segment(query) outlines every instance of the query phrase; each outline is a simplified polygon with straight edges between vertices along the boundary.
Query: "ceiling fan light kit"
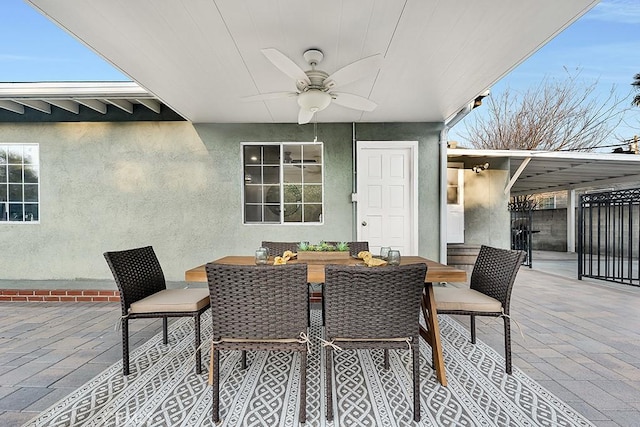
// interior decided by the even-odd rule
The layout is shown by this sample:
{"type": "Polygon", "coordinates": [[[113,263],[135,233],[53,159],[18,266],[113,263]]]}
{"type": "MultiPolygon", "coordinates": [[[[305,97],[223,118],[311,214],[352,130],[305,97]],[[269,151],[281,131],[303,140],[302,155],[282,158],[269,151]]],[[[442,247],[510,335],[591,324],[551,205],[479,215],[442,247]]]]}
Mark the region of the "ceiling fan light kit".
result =
{"type": "Polygon", "coordinates": [[[330,104],[332,99],[330,95],[326,92],[316,89],[308,89],[308,90],[299,94],[297,98],[297,101],[301,108],[303,108],[313,113],[324,110],[330,104]]]}
{"type": "Polygon", "coordinates": [[[242,98],[246,101],[259,101],[296,96],[300,109],[298,117],[298,124],[304,124],[309,123],[317,112],[324,110],[334,101],[339,105],[361,111],[372,111],[377,107],[375,103],[364,97],[349,93],[331,92],[332,88],[351,83],[379,70],[383,57],[378,54],[361,59],[342,68],[330,75],[324,71],[315,68],[323,60],[324,54],[318,49],[308,49],[302,56],[312,69],[304,71],[292,60],[274,47],[260,50],[273,64],[285,74],[294,80],[296,92],[281,92],[264,94],[242,98]]]}

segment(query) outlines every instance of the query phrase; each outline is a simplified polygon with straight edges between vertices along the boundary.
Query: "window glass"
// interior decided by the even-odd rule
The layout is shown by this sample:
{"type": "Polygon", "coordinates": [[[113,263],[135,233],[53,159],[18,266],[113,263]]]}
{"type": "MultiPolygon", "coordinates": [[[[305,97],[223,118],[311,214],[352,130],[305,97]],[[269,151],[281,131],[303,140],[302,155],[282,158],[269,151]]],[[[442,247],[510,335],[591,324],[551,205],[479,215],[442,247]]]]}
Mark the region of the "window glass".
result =
{"type": "Polygon", "coordinates": [[[279,172],[280,170],[279,166],[263,166],[263,182],[266,184],[278,184],[280,181],[280,176],[279,172]]]}
{"type": "Polygon", "coordinates": [[[15,144],[17,145],[7,145],[8,157],[8,164],[16,164],[20,165],[23,164],[23,149],[22,145],[15,144]]]}
{"type": "Polygon", "coordinates": [[[303,168],[303,175],[305,183],[322,183],[322,167],[314,165],[310,166],[304,165],[303,168]]]}
{"type": "Polygon", "coordinates": [[[317,205],[307,204],[306,206],[305,204],[304,221],[307,222],[322,222],[322,205],[317,205]]]}
{"type": "Polygon", "coordinates": [[[280,205],[272,205],[266,204],[265,209],[264,222],[278,222],[280,218],[280,205]]]}
{"type": "Polygon", "coordinates": [[[264,164],[271,165],[280,165],[280,145],[271,145],[269,146],[263,146],[264,160],[264,164]]]}
{"type": "Polygon", "coordinates": [[[447,168],[447,204],[460,204],[459,197],[458,188],[459,184],[458,180],[459,178],[458,173],[459,169],[455,168],[447,168]]]}
{"type": "Polygon", "coordinates": [[[252,164],[256,164],[260,165],[262,162],[261,146],[254,146],[248,145],[244,147],[244,165],[252,164]]]}
{"type": "Polygon", "coordinates": [[[259,223],[262,222],[262,204],[255,205],[251,205],[247,204],[245,206],[245,222],[250,223],[255,222],[259,223]]]}
{"type": "Polygon", "coordinates": [[[302,172],[301,165],[295,165],[285,164],[283,168],[284,182],[287,183],[302,183],[302,172]]]}
{"type": "Polygon", "coordinates": [[[23,169],[22,165],[9,165],[8,168],[9,173],[9,177],[8,181],[11,182],[17,183],[18,182],[23,182],[23,177],[22,175],[23,169]]]}
{"type": "Polygon", "coordinates": [[[38,202],[38,186],[33,184],[25,184],[23,188],[24,188],[24,201],[27,202],[38,202]]]}
{"type": "Polygon", "coordinates": [[[21,202],[23,198],[22,194],[23,190],[23,185],[21,184],[9,184],[9,201],[16,202],[21,202]]]}
{"type": "Polygon", "coordinates": [[[39,217],[38,206],[37,204],[25,204],[24,206],[25,216],[25,220],[28,221],[39,221],[39,217]]]}
{"type": "Polygon", "coordinates": [[[303,201],[306,203],[322,203],[322,185],[304,185],[304,196],[303,201]]]}
{"type": "Polygon", "coordinates": [[[24,164],[39,164],[39,158],[38,147],[33,145],[24,145],[23,148],[24,164]]]}
{"type": "Polygon", "coordinates": [[[24,182],[27,183],[38,183],[39,181],[39,172],[37,166],[28,165],[30,166],[24,166],[24,182]]]}
{"type": "Polygon", "coordinates": [[[39,221],[39,148],[37,144],[0,144],[0,222],[28,222],[39,221]]]}
{"type": "Polygon", "coordinates": [[[300,163],[302,158],[302,145],[283,145],[283,163],[300,163]]]}
{"type": "Polygon", "coordinates": [[[323,147],[322,143],[266,143],[262,144],[246,143],[242,147],[244,180],[244,223],[321,223],[323,208],[323,178],[322,159],[323,147]]]}
{"type": "Polygon", "coordinates": [[[295,204],[289,204],[285,203],[284,208],[285,209],[284,214],[284,218],[285,222],[302,222],[302,205],[297,203],[295,204]]]}
{"type": "Polygon", "coordinates": [[[245,185],[258,184],[262,184],[262,166],[245,166],[245,174],[244,178],[245,182],[245,185]]]}
{"type": "Polygon", "coordinates": [[[322,152],[321,149],[323,147],[316,145],[303,145],[304,157],[304,163],[321,163],[322,152]]]}

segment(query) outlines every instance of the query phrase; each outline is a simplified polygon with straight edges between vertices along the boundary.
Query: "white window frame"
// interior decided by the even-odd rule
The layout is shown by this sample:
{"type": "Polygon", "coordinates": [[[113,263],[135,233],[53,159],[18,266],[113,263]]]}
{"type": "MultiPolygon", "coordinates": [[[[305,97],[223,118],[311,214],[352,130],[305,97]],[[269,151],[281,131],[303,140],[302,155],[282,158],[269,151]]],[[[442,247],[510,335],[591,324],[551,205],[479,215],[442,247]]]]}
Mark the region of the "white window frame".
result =
{"type": "MultiPolygon", "coordinates": [[[[27,147],[34,148],[36,153],[36,162],[25,164],[35,169],[37,176],[37,183],[29,182],[25,184],[37,185],[37,201],[33,201],[29,202],[25,201],[24,186],[25,185],[24,166],[22,169],[22,179],[20,183],[23,187],[21,201],[17,202],[9,200],[10,196],[9,189],[9,185],[13,183],[10,180],[8,168],[6,172],[7,176],[5,182],[0,182],[0,186],[5,186],[6,200],[0,200],[0,225],[5,224],[9,224],[13,225],[20,224],[39,224],[41,220],[41,192],[40,155],[39,144],[35,143],[6,143],[0,143],[0,149],[5,149],[18,146],[22,148],[27,147]],[[9,214],[9,204],[22,204],[22,218],[19,220],[12,220],[9,214]],[[33,219],[33,216],[25,215],[25,205],[37,205],[37,219],[33,219]]],[[[6,167],[9,165],[7,157],[7,163],[0,164],[0,167],[6,167]]],[[[23,157],[22,166],[25,165],[23,157]]],[[[13,182],[15,185],[17,182],[13,182]]]]}
{"type": "MultiPolygon", "coordinates": [[[[324,154],[324,144],[320,141],[312,142],[282,141],[280,142],[242,142],[240,148],[240,159],[242,175],[242,181],[241,202],[243,225],[254,226],[274,225],[297,226],[312,226],[323,225],[326,212],[325,209],[325,177],[324,154]],[[320,163],[314,163],[313,165],[321,167],[321,175],[320,179],[321,193],[321,202],[317,203],[321,206],[322,215],[320,221],[304,222],[304,212],[302,216],[302,221],[285,221],[284,210],[284,200],[285,196],[284,187],[286,184],[284,181],[284,166],[289,164],[285,162],[284,147],[288,145],[311,146],[311,145],[320,146],[320,163]],[[280,208],[279,217],[279,221],[247,222],[246,215],[245,186],[245,169],[244,148],[247,146],[278,146],[280,151],[279,156],[279,172],[280,200],[279,204],[280,208]]],[[[302,174],[303,181],[300,185],[304,185],[304,174],[302,174]]],[[[304,205],[316,203],[302,203],[304,210],[304,205]]],[[[305,166],[303,161],[302,166],[305,166]]]]}

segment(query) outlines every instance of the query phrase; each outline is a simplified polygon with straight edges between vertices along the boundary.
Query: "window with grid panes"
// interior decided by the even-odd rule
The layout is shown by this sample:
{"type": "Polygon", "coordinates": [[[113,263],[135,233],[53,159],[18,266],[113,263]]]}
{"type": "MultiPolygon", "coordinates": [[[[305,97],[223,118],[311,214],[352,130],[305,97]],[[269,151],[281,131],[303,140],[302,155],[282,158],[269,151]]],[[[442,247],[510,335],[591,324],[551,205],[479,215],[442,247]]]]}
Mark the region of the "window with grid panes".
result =
{"type": "Polygon", "coordinates": [[[39,213],[39,144],[0,144],[0,222],[11,223],[36,222],[40,220],[39,213]]]}
{"type": "Polygon", "coordinates": [[[244,224],[270,224],[323,223],[323,143],[246,143],[242,145],[244,181],[244,224]]]}

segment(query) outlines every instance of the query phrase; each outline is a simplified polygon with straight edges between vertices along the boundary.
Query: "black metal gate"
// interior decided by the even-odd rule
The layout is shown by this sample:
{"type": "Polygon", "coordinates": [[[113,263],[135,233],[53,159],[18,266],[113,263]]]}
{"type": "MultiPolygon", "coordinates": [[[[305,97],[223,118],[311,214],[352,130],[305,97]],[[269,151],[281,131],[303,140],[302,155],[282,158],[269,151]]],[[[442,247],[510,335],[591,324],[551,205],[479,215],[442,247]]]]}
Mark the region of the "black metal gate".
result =
{"type": "Polygon", "coordinates": [[[640,222],[640,189],[629,189],[585,194],[581,195],[578,216],[578,278],[586,277],[610,281],[629,285],[640,286],[639,268],[640,236],[639,226],[640,222]]]}
{"type": "Polygon", "coordinates": [[[513,196],[508,206],[511,218],[511,249],[522,250],[527,254],[522,264],[532,268],[532,229],[533,217],[532,213],[534,205],[534,201],[525,196],[513,196]]]}

